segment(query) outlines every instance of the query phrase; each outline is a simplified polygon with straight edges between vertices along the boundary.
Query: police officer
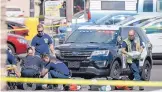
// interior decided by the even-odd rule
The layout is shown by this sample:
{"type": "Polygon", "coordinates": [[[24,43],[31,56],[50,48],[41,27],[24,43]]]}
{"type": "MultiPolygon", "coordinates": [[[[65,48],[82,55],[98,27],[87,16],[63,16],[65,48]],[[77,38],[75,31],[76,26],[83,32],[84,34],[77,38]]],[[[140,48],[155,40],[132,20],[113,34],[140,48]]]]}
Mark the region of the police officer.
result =
{"type": "Polygon", "coordinates": [[[10,67],[16,74],[18,78],[19,77],[21,76],[20,71],[18,71],[17,67],[17,63],[14,55],[10,53],[12,52],[9,51],[9,49],[6,51],[7,55],[6,66],[10,71],[10,67]]]}
{"type": "Polygon", "coordinates": [[[53,43],[51,37],[47,34],[43,32],[44,30],[44,28],[42,24],[39,24],[37,27],[38,34],[32,39],[31,45],[35,52],[35,55],[39,55],[39,56],[44,53],[50,53],[49,48],[54,56],[55,56],[54,48],[53,43]]]}
{"type": "MultiPolygon", "coordinates": [[[[138,80],[137,81],[141,80],[140,72],[139,67],[139,58],[136,58],[134,59],[132,54],[129,53],[133,51],[138,51],[139,53],[138,57],[140,57],[141,54],[143,50],[143,46],[141,41],[139,39],[135,38],[135,32],[134,30],[130,30],[128,33],[128,38],[125,39],[122,44],[122,52],[125,56],[126,54],[126,59],[130,69],[132,71],[134,78],[134,80],[138,80]]],[[[144,90],[144,89],[143,87],[139,87],[139,90],[144,90]]]]}
{"type": "MultiPolygon", "coordinates": [[[[49,78],[70,78],[71,76],[70,72],[67,66],[62,62],[58,60],[54,57],[49,57],[51,56],[47,54],[43,54],[42,57],[43,61],[46,62],[45,68],[43,70],[41,74],[42,78],[43,77],[48,73],[49,74],[49,78]]],[[[48,85],[48,86],[50,89],[52,85],[48,85]]],[[[54,86],[56,86],[55,84],[54,86]]],[[[65,85],[64,86],[65,88],[65,85]]]]}
{"type": "Polygon", "coordinates": [[[39,77],[40,73],[41,72],[43,68],[43,64],[41,58],[37,56],[34,55],[34,49],[33,51],[32,47],[29,47],[27,50],[27,56],[24,58],[22,64],[21,62],[22,69],[21,73],[22,77],[39,77]]]}

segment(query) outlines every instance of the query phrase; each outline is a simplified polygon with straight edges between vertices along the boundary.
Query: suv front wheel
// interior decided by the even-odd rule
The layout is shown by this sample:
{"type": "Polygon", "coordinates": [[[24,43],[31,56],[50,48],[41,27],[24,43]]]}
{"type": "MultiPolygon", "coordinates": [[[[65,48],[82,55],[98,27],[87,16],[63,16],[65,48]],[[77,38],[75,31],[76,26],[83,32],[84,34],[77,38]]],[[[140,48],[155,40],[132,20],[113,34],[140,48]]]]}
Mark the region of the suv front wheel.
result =
{"type": "Polygon", "coordinates": [[[141,78],[141,79],[146,81],[150,80],[151,70],[151,65],[148,60],[146,60],[142,69],[141,78]]]}
{"type": "Polygon", "coordinates": [[[119,79],[121,72],[121,66],[117,60],[113,63],[113,64],[110,71],[110,77],[114,79],[119,79]]]}

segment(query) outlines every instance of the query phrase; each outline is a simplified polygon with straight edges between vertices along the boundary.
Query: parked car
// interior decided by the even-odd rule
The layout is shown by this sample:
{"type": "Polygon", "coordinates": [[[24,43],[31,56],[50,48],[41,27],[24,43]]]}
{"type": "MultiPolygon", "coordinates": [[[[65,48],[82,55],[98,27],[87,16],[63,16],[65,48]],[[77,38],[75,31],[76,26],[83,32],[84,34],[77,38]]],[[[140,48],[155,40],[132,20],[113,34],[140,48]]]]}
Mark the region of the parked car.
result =
{"type": "Polygon", "coordinates": [[[127,19],[120,22],[115,25],[122,26],[136,26],[136,25],[148,20],[154,18],[161,16],[162,16],[162,13],[140,13],[137,15],[128,17],[127,19]]]}
{"type": "Polygon", "coordinates": [[[23,24],[25,20],[24,16],[24,12],[21,8],[14,6],[7,6],[6,9],[6,20],[9,21],[17,22],[23,24]]]}
{"type": "Polygon", "coordinates": [[[24,16],[24,11],[22,11],[22,9],[18,7],[14,6],[7,6],[6,9],[6,16],[9,17],[20,17],[24,16]]]}
{"type": "MultiPolygon", "coordinates": [[[[71,27],[73,31],[77,29],[79,27],[85,25],[110,25],[115,24],[129,17],[129,16],[133,16],[137,14],[135,13],[128,13],[122,12],[124,13],[120,12],[122,13],[114,13],[105,15],[105,16],[95,20],[96,19],[90,19],[89,21],[81,23],[76,23],[78,24],[74,23],[72,24],[71,27]]],[[[67,29],[67,27],[65,26],[61,27],[60,26],[58,30],[61,32],[59,33],[65,33],[67,29]]],[[[98,15],[94,15],[92,16],[96,16],[98,15]]]]}
{"type": "Polygon", "coordinates": [[[26,53],[28,46],[27,40],[23,37],[18,35],[12,34],[8,34],[7,41],[8,48],[12,51],[13,54],[22,54],[26,53]]]}
{"type": "Polygon", "coordinates": [[[75,77],[91,78],[96,77],[114,77],[118,78],[121,75],[126,75],[131,76],[130,74],[131,72],[128,67],[124,60],[120,51],[121,51],[121,44],[124,39],[128,36],[128,32],[130,29],[134,29],[136,33],[136,37],[140,39],[144,43],[145,47],[142,53],[142,57],[140,60],[140,71],[142,75],[142,79],[147,80],[151,79],[150,78],[150,74],[152,66],[152,51],[151,53],[152,48],[150,43],[147,37],[144,32],[140,28],[136,27],[125,27],[111,26],[103,25],[97,26],[99,25],[96,25],[92,26],[84,26],[80,27],[70,35],[68,39],[66,40],[64,44],[55,47],[57,58],[63,61],[68,67],[68,68],[72,70],[72,75],[75,77]],[[95,60],[91,57],[96,56],[95,60]],[[121,40],[118,39],[121,38],[121,40]]]}
{"type": "Polygon", "coordinates": [[[28,32],[29,32],[28,28],[24,25],[19,23],[10,21],[6,21],[7,27],[9,30],[13,30],[9,33],[11,33],[23,36],[26,37],[24,36],[28,36],[28,32]]]}
{"type": "Polygon", "coordinates": [[[153,59],[162,59],[162,17],[157,18],[151,19],[142,23],[136,26],[143,28],[145,31],[149,39],[153,46],[152,53],[153,59]]]}

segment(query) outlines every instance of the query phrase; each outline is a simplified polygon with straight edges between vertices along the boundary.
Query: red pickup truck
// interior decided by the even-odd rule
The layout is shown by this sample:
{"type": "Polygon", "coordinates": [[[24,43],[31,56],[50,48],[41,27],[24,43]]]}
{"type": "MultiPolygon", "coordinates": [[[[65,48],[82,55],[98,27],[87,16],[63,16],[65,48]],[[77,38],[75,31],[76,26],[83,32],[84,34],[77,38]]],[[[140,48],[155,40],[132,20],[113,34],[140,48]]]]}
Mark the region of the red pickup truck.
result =
{"type": "Polygon", "coordinates": [[[16,55],[21,54],[22,54],[26,53],[28,46],[27,40],[22,36],[17,35],[13,34],[8,34],[7,41],[8,47],[12,52],[14,54],[18,54],[16,55]]]}

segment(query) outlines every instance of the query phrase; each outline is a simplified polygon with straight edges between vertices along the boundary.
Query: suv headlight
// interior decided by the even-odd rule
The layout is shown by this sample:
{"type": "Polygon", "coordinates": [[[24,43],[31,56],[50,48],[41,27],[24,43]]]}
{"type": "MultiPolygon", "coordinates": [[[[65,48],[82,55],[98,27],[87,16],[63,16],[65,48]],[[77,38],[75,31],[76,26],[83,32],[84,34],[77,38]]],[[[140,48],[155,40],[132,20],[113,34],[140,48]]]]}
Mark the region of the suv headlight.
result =
{"type": "Polygon", "coordinates": [[[61,55],[60,50],[55,50],[55,52],[56,56],[60,56],[61,55]]]}
{"type": "Polygon", "coordinates": [[[107,56],[109,55],[109,50],[95,50],[97,51],[93,51],[91,55],[92,56],[102,55],[107,56]]]}
{"type": "Polygon", "coordinates": [[[27,41],[24,39],[20,38],[18,39],[19,43],[26,44],[27,44],[27,41]]]}

